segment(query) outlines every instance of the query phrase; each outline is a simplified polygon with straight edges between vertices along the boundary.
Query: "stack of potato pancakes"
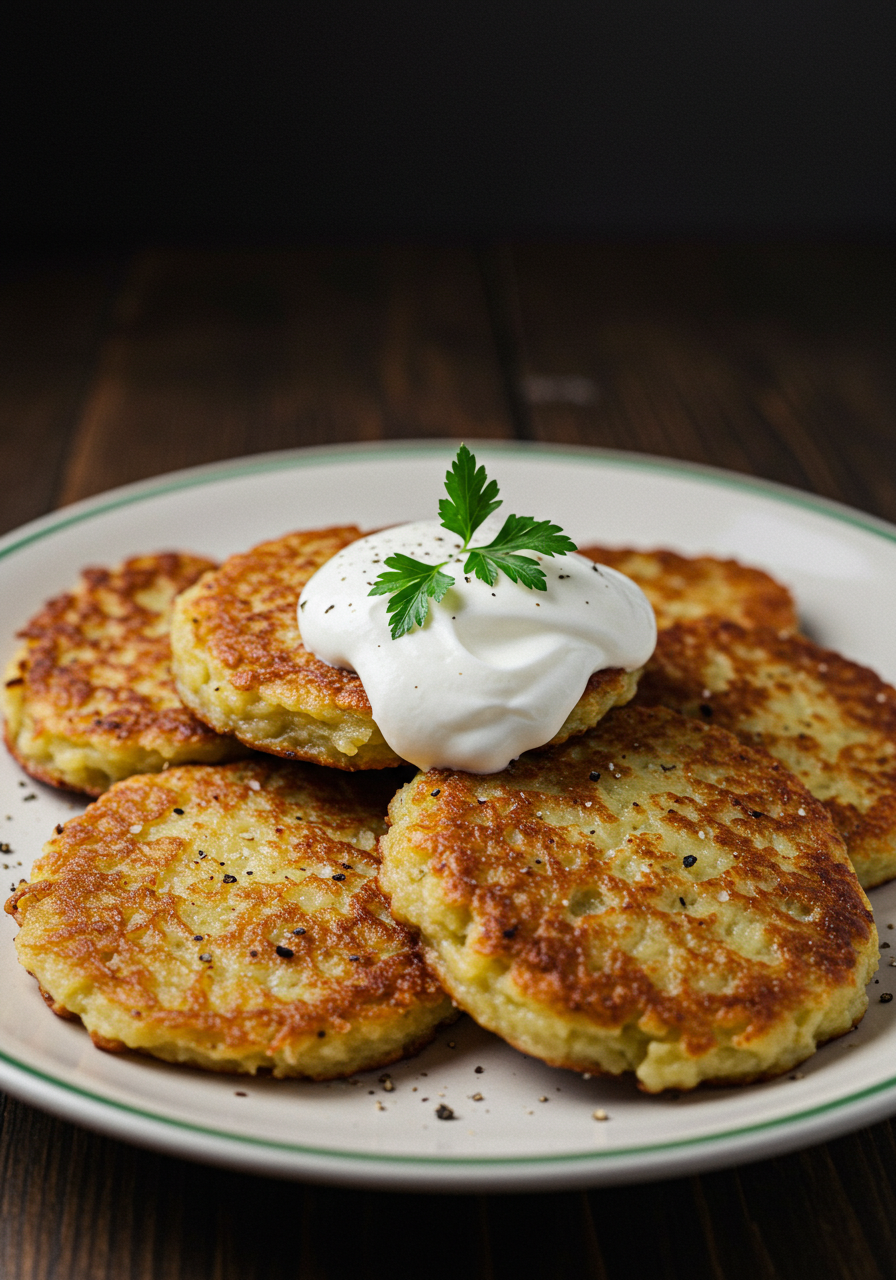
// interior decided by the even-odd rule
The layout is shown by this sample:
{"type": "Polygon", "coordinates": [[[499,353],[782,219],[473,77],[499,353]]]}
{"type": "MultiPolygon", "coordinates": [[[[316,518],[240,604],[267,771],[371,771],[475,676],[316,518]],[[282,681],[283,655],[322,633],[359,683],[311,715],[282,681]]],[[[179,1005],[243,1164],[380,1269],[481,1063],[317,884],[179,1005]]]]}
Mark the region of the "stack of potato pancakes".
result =
{"type": "Polygon", "coordinates": [[[296,619],[297,598],[310,575],[361,532],[347,527],[290,534],[216,566],[188,554],[146,554],[113,570],[87,569],[75,590],[50,602],[25,628],[3,688],[6,746],[33,778],[100,798],[57,830],[6,908],[18,923],[17,954],[56,1014],[80,1018],[99,1048],[136,1050],[214,1070],[330,1078],[389,1063],[418,1049],[459,1008],[518,1048],[555,1065],[591,1073],[632,1071],[645,1091],[754,1080],[784,1072],[860,1021],[879,949],[866,889],[896,875],[896,692],[873,673],[801,636],[791,595],[766,574],[729,561],[593,547],[582,553],[629,575],[643,588],[658,615],[659,645],[643,673],[596,672],[557,739],[488,777],[443,769],[415,774],[383,740],[358,676],[325,665],[302,647],[296,619]]]}

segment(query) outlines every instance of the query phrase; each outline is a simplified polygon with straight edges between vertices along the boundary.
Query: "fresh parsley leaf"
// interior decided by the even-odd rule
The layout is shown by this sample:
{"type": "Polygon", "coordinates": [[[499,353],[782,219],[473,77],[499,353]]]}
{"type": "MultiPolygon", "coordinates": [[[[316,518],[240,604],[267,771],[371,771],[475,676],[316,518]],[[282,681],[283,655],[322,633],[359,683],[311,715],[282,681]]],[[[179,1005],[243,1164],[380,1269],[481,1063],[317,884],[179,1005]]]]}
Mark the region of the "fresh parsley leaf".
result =
{"type": "Polygon", "coordinates": [[[387,607],[392,638],[396,639],[426,622],[430,599],[439,602],[454,582],[453,578],[441,572],[442,565],[427,564],[400,553],[385,558],[385,563],[393,573],[382,572],[377,579],[368,595],[386,594],[392,596],[387,607]]]}
{"type": "MultiPolygon", "coordinates": [[[[484,466],[477,467],[474,455],[462,444],[444,480],[449,497],[438,502],[442,526],[463,539],[460,555],[467,554],[464,571],[491,585],[495,584],[499,572],[532,589],[546,591],[546,575],[537,560],[517,553],[526,550],[550,557],[576,551],[575,544],[557,525],[525,516],[509,515],[495,538],[487,546],[469,548],[472,536],[487,517],[501,505],[496,480],[488,481],[484,466]]],[[[440,602],[455,579],[441,572],[448,560],[434,566],[397,552],[384,560],[389,570],[380,573],[368,595],[390,595],[387,609],[392,637],[396,639],[426,622],[430,600],[440,602]]]]}
{"type": "Polygon", "coordinates": [[[462,537],[464,551],[476,530],[490,514],[501,505],[501,500],[497,498],[498,484],[495,480],[487,481],[484,465],[477,468],[475,457],[465,445],[461,445],[457,455],[445,477],[445,487],[449,497],[438,502],[442,526],[462,537]]]}
{"type": "Polygon", "coordinates": [[[465,574],[474,573],[476,577],[492,586],[497,580],[498,570],[502,571],[513,581],[521,581],[525,586],[542,591],[546,590],[546,580],[543,570],[536,561],[530,558],[509,553],[496,553],[475,549],[470,552],[465,565],[465,574]]]}
{"type": "Polygon", "coordinates": [[[531,517],[523,517],[510,514],[501,529],[491,543],[483,547],[471,548],[465,566],[465,573],[474,573],[479,579],[494,585],[499,569],[514,581],[519,581],[533,589],[546,590],[546,579],[543,571],[535,560],[514,553],[524,550],[534,551],[550,557],[576,551],[575,543],[557,526],[548,521],[537,521],[531,517]]]}
{"type": "Polygon", "coordinates": [[[558,526],[546,520],[538,521],[531,517],[511,515],[507,516],[501,529],[492,542],[485,547],[474,549],[481,551],[494,551],[511,552],[521,550],[535,551],[548,556],[561,555],[576,551],[576,545],[558,526]]]}

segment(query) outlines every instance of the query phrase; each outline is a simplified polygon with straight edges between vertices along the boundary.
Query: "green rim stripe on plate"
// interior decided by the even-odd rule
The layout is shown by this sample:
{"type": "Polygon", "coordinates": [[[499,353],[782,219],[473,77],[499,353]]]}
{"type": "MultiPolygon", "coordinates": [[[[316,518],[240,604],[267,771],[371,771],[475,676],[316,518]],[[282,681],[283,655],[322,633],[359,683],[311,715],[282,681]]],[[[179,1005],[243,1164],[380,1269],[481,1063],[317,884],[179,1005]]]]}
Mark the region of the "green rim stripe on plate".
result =
{"type": "MultiPolygon", "coordinates": [[[[437,453],[445,444],[440,441],[432,445],[347,447],[340,450],[308,451],[308,455],[288,454],[229,464],[225,462],[177,473],[170,479],[159,483],[143,482],[104,502],[101,496],[85,500],[89,506],[68,516],[62,514],[44,527],[34,530],[0,550],[0,559],[28,545],[67,528],[108,512],[174,492],[247,476],[311,466],[328,465],[337,461],[374,455],[380,457],[420,457],[437,453]]],[[[479,445],[480,450],[513,453],[526,457],[579,460],[590,463],[691,478],[713,487],[728,487],[779,501],[833,518],[896,543],[896,528],[830,500],[820,499],[768,481],[755,480],[712,468],[619,452],[525,446],[517,442],[488,441],[479,445]]]]}
{"type": "Polygon", "coordinates": [[[93,1093],[30,1066],[1,1051],[0,1058],[29,1075],[65,1091],[112,1109],[175,1128],[237,1143],[297,1154],[337,1159],[382,1163],[453,1167],[546,1164],[602,1160],[667,1151],[726,1141],[753,1133],[759,1133],[825,1114],[844,1106],[881,1093],[896,1086],[896,1077],[865,1088],[852,1095],[781,1117],[708,1135],[606,1151],[576,1152],[546,1156],[464,1157],[436,1157],[356,1152],[304,1146],[236,1133],[175,1119],[93,1093]]]}

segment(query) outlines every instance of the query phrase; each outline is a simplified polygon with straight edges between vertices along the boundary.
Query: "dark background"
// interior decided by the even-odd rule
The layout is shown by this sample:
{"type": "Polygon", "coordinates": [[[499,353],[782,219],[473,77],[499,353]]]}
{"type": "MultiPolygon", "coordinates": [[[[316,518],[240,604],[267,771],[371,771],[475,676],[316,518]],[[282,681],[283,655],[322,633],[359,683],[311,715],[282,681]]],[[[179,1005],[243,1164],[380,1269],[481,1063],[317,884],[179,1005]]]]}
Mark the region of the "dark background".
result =
{"type": "Polygon", "coordinates": [[[893,144],[896,25],[892,0],[575,0],[372,3],[253,0],[240,8],[202,3],[96,5],[8,0],[1,217],[8,242],[86,242],[333,237],[854,237],[880,239],[894,213],[893,144]]]}

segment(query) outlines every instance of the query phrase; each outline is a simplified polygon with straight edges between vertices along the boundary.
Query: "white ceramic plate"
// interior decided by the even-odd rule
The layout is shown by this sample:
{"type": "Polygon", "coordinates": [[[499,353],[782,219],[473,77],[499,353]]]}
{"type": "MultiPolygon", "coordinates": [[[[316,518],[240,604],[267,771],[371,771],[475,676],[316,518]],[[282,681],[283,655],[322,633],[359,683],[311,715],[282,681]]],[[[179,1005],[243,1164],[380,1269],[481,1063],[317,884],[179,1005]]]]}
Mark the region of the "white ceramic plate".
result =
{"type": "MultiPolygon", "coordinates": [[[[387,1093],[373,1071],[353,1082],[313,1083],[217,1077],[129,1055],[108,1055],[95,1049],[81,1026],[52,1017],[13,955],[13,922],[5,915],[0,924],[0,1084],[23,1099],[78,1123],[181,1155],[271,1174],[408,1190],[550,1189],[675,1175],[766,1156],[830,1137],[896,1112],[896,1002],[880,1004],[879,996],[896,988],[887,950],[860,1029],[821,1050],[794,1076],[736,1090],[700,1090],[673,1100],[640,1095],[630,1080],[584,1079],[525,1057],[463,1019],[414,1060],[390,1069],[396,1088],[387,1093]],[[434,1110],[443,1101],[459,1119],[440,1122],[434,1110]],[[591,1117],[598,1107],[610,1115],[603,1123],[591,1117]]],[[[559,520],[575,539],[733,555],[771,571],[795,590],[808,631],[896,683],[896,528],[805,494],[723,473],[634,455],[490,443],[475,450],[501,484],[506,510],[559,520]]],[[[159,549],[187,549],[218,558],[291,529],[351,521],[367,527],[433,515],[453,447],[442,443],[297,451],[193,470],[115,491],[38,521],[0,541],[0,597],[3,603],[4,650],[11,650],[13,633],[48,597],[68,587],[82,567],[159,549]]],[[[0,856],[7,887],[23,875],[55,824],[80,807],[72,798],[32,784],[4,754],[0,762],[0,839],[14,850],[0,856]]],[[[882,939],[896,941],[896,882],[871,893],[882,939]]]]}

